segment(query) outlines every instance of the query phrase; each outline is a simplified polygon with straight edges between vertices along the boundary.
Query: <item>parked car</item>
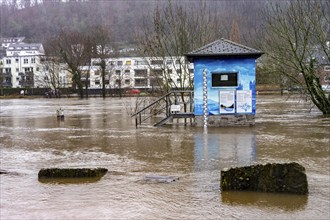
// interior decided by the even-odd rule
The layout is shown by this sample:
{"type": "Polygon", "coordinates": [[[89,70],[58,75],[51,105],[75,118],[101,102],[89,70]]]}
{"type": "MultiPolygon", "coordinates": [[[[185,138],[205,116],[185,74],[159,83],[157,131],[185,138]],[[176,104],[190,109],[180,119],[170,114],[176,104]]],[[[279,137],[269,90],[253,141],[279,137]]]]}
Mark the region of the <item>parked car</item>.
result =
{"type": "Polygon", "coordinates": [[[132,95],[139,94],[142,92],[138,89],[131,89],[133,90],[129,90],[125,93],[132,95]]]}

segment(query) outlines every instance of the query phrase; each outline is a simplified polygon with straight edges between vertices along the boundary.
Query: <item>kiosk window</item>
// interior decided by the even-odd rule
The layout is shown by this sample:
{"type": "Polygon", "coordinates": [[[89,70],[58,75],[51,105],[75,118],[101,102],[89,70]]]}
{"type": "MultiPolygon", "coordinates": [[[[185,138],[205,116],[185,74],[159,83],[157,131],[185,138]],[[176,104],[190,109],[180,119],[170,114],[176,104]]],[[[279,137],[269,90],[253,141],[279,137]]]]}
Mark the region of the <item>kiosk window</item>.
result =
{"type": "Polygon", "coordinates": [[[212,73],[212,87],[234,87],[238,86],[238,73],[236,72],[223,72],[221,73],[212,73]]]}

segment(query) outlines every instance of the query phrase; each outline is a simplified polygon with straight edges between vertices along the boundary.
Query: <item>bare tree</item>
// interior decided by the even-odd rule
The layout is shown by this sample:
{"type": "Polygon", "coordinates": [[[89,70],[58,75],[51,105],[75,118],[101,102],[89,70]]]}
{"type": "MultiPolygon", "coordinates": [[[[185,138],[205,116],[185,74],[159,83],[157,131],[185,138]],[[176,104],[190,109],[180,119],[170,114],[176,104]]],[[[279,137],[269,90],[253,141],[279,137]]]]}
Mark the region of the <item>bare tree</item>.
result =
{"type": "MultiPolygon", "coordinates": [[[[45,57],[43,63],[44,68],[42,72],[42,74],[36,76],[35,81],[38,84],[46,87],[47,88],[53,90],[47,92],[54,92],[54,95],[59,96],[60,92],[60,88],[62,84],[60,73],[63,67],[60,63],[58,59],[54,57],[45,57]]],[[[48,94],[51,95],[53,94],[48,94]]]]}
{"type": "Polygon", "coordinates": [[[114,89],[115,87],[118,91],[118,94],[121,98],[123,94],[122,95],[123,90],[128,89],[133,87],[133,85],[134,79],[132,78],[131,71],[128,67],[130,67],[126,65],[119,65],[114,68],[112,68],[112,75],[111,73],[112,80],[114,83],[114,89]]]}
{"type": "MultiPolygon", "coordinates": [[[[60,35],[55,39],[53,43],[54,43],[57,55],[61,57],[63,61],[67,64],[68,68],[72,75],[73,87],[78,89],[79,96],[82,98],[84,97],[84,86],[82,80],[82,69],[78,67],[89,65],[91,58],[92,54],[91,43],[89,37],[79,33],[80,32],[62,31],[60,35]]],[[[86,80],[87,82],[87,77],[86,80]]]]}
{"type": "Polygon", "coordinates": [[[330,114],[330,97],[326,95],[321,86],[321,76],[318,70],[319,65],[323,62],[330,63],[330,49],[326,42],[329,41],[330,28],[329,9],[330,3],[327,1],[297,0],[289,1],[287,7],[277,4],[273,5],[265,16],[267,24],[266,28],[267,32],[266,39],[263,50],[267,52],[270,63],[265,65],[273,65],[273,68],[284,77],[283,83],[289,82],[300,87],[304,93],[323,114],[330,114]]]}
{"type": "Polygon", "coordinates": [[[109,28],[105,26],[97,26],[93,28],[93,32],[91,33],[91,37],[94,47],[95,52],[94,53],[94,57],[92,58],[99,58],[97,63],[95,64],[100,66],[101,70],[102,88],[102,95],[104,99],[106,96],[106,88],[105,84],[107,71],[106,70],[106,60],[109,56],[113,55],[112,50],[113,49],[110,45],[112,39],[111,37],[111,33],[109,28]]]}
{"type": "Polygon", "coordinates": [[[220,26],[215,16],[217,15],[209,13],[205,3],[201,2],[200,3],[199,7],[185,6],[169,0],[163,7],[157,7],[154,12],[151,19],[152,23],[151,25],[146,23],[144,26],[143,34],[139,36],[139,45],[142,55],[151,58],[151,65],[153,60],[163,60],[163,62],[159,62],[156,68],[162,70],[162,74],[157,74],[152,76],[153,78],[158,77],[158,81],[163,91],[168,91],[172,88],[182,90],[187,89],[191,89],[193,85],[193,78],[192,73],[189,69],[189,64],[186,60],[182,58],[185,54],[220,37],[220,26]],[[176,76],[179,80],[175,81],[171,80],[171,74],[176,76]]]}

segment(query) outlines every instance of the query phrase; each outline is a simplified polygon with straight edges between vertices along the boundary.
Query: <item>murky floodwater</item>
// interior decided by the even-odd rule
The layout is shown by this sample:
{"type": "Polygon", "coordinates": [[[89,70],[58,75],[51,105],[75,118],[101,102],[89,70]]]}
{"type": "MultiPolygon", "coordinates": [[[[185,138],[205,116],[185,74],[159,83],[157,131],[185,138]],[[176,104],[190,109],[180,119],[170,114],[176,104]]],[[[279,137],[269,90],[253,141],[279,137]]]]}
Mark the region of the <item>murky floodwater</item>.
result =
{"type": "Polygon", "coordinates": [[[255,127],[233,128],[209,128],[206,133],[202,128],[175,126],[157,128],[149,127],[135,128],[134,120],[126,114],[131,98],[122,99],[112,98],[107,99],[93,98],[87,100],[65,99],[24,99],[0,100],[1,132],[1,169],[10,173],[1,175],[1,219],[330,219],[330,118],[325,118],[313,109],[311,114],[308,107],[298,100],[287,100],[279,96],[259,96],[257,103],[257,119],[255,127]],[[305,166],[309,184],[309,196],[241,192],[228,192],[224,193],[220,191],[220,170],[226,167],[272,162],[290,162],[295,161],[305,166]],[[39,169],[50,167],[104,167],[110,171],[99,181],[70,184],[39,182],[37,176],[39,169]],[[162,175],[179,177],[179,180],[171,183],[160,183],[143,180],[147,175],[162,175]],[[55,116],[55,110],[61,106],[65,111],[65,121],[58,121],[55,116]]]}

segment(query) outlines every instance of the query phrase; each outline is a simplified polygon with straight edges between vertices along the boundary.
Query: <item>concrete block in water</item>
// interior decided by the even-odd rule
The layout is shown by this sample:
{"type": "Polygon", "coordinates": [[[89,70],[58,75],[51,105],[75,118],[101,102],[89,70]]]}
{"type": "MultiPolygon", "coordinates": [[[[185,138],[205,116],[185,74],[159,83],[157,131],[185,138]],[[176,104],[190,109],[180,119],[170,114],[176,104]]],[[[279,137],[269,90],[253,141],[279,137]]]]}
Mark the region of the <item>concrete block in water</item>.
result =
{"type": "Polygon", "coordinates": [[[293,162],[291,163],[285,163],[281,164],[277,163],[261,165],[254,165],[250,166],[233,168],[226,170],[222,170],[221,173],[220,187],[222,191],[233,190],[244,191],[242,190],[251,191],[271,192],[278,193],[308,194],[308,186],[307,177],[305,173],[305,168],[297,163],[293,162]]]}
{"type": "Polygon", "coordinates": [[[171,176],[167,176],[151,175],[147,175],[149,176],[145,176],[144,179],[146,181],[151,181],[161,183],[167,183],[174,182],[180,179],[178,178],[180,177],[171,176]]]}
{"type": "Polygon", "coordinates": [[[106,174],[108,170],[104,168],[49,168],[45,169],[41,169],[38,174],[38,178],[40,179],[61,178],[100,178],[106,174]]]}

